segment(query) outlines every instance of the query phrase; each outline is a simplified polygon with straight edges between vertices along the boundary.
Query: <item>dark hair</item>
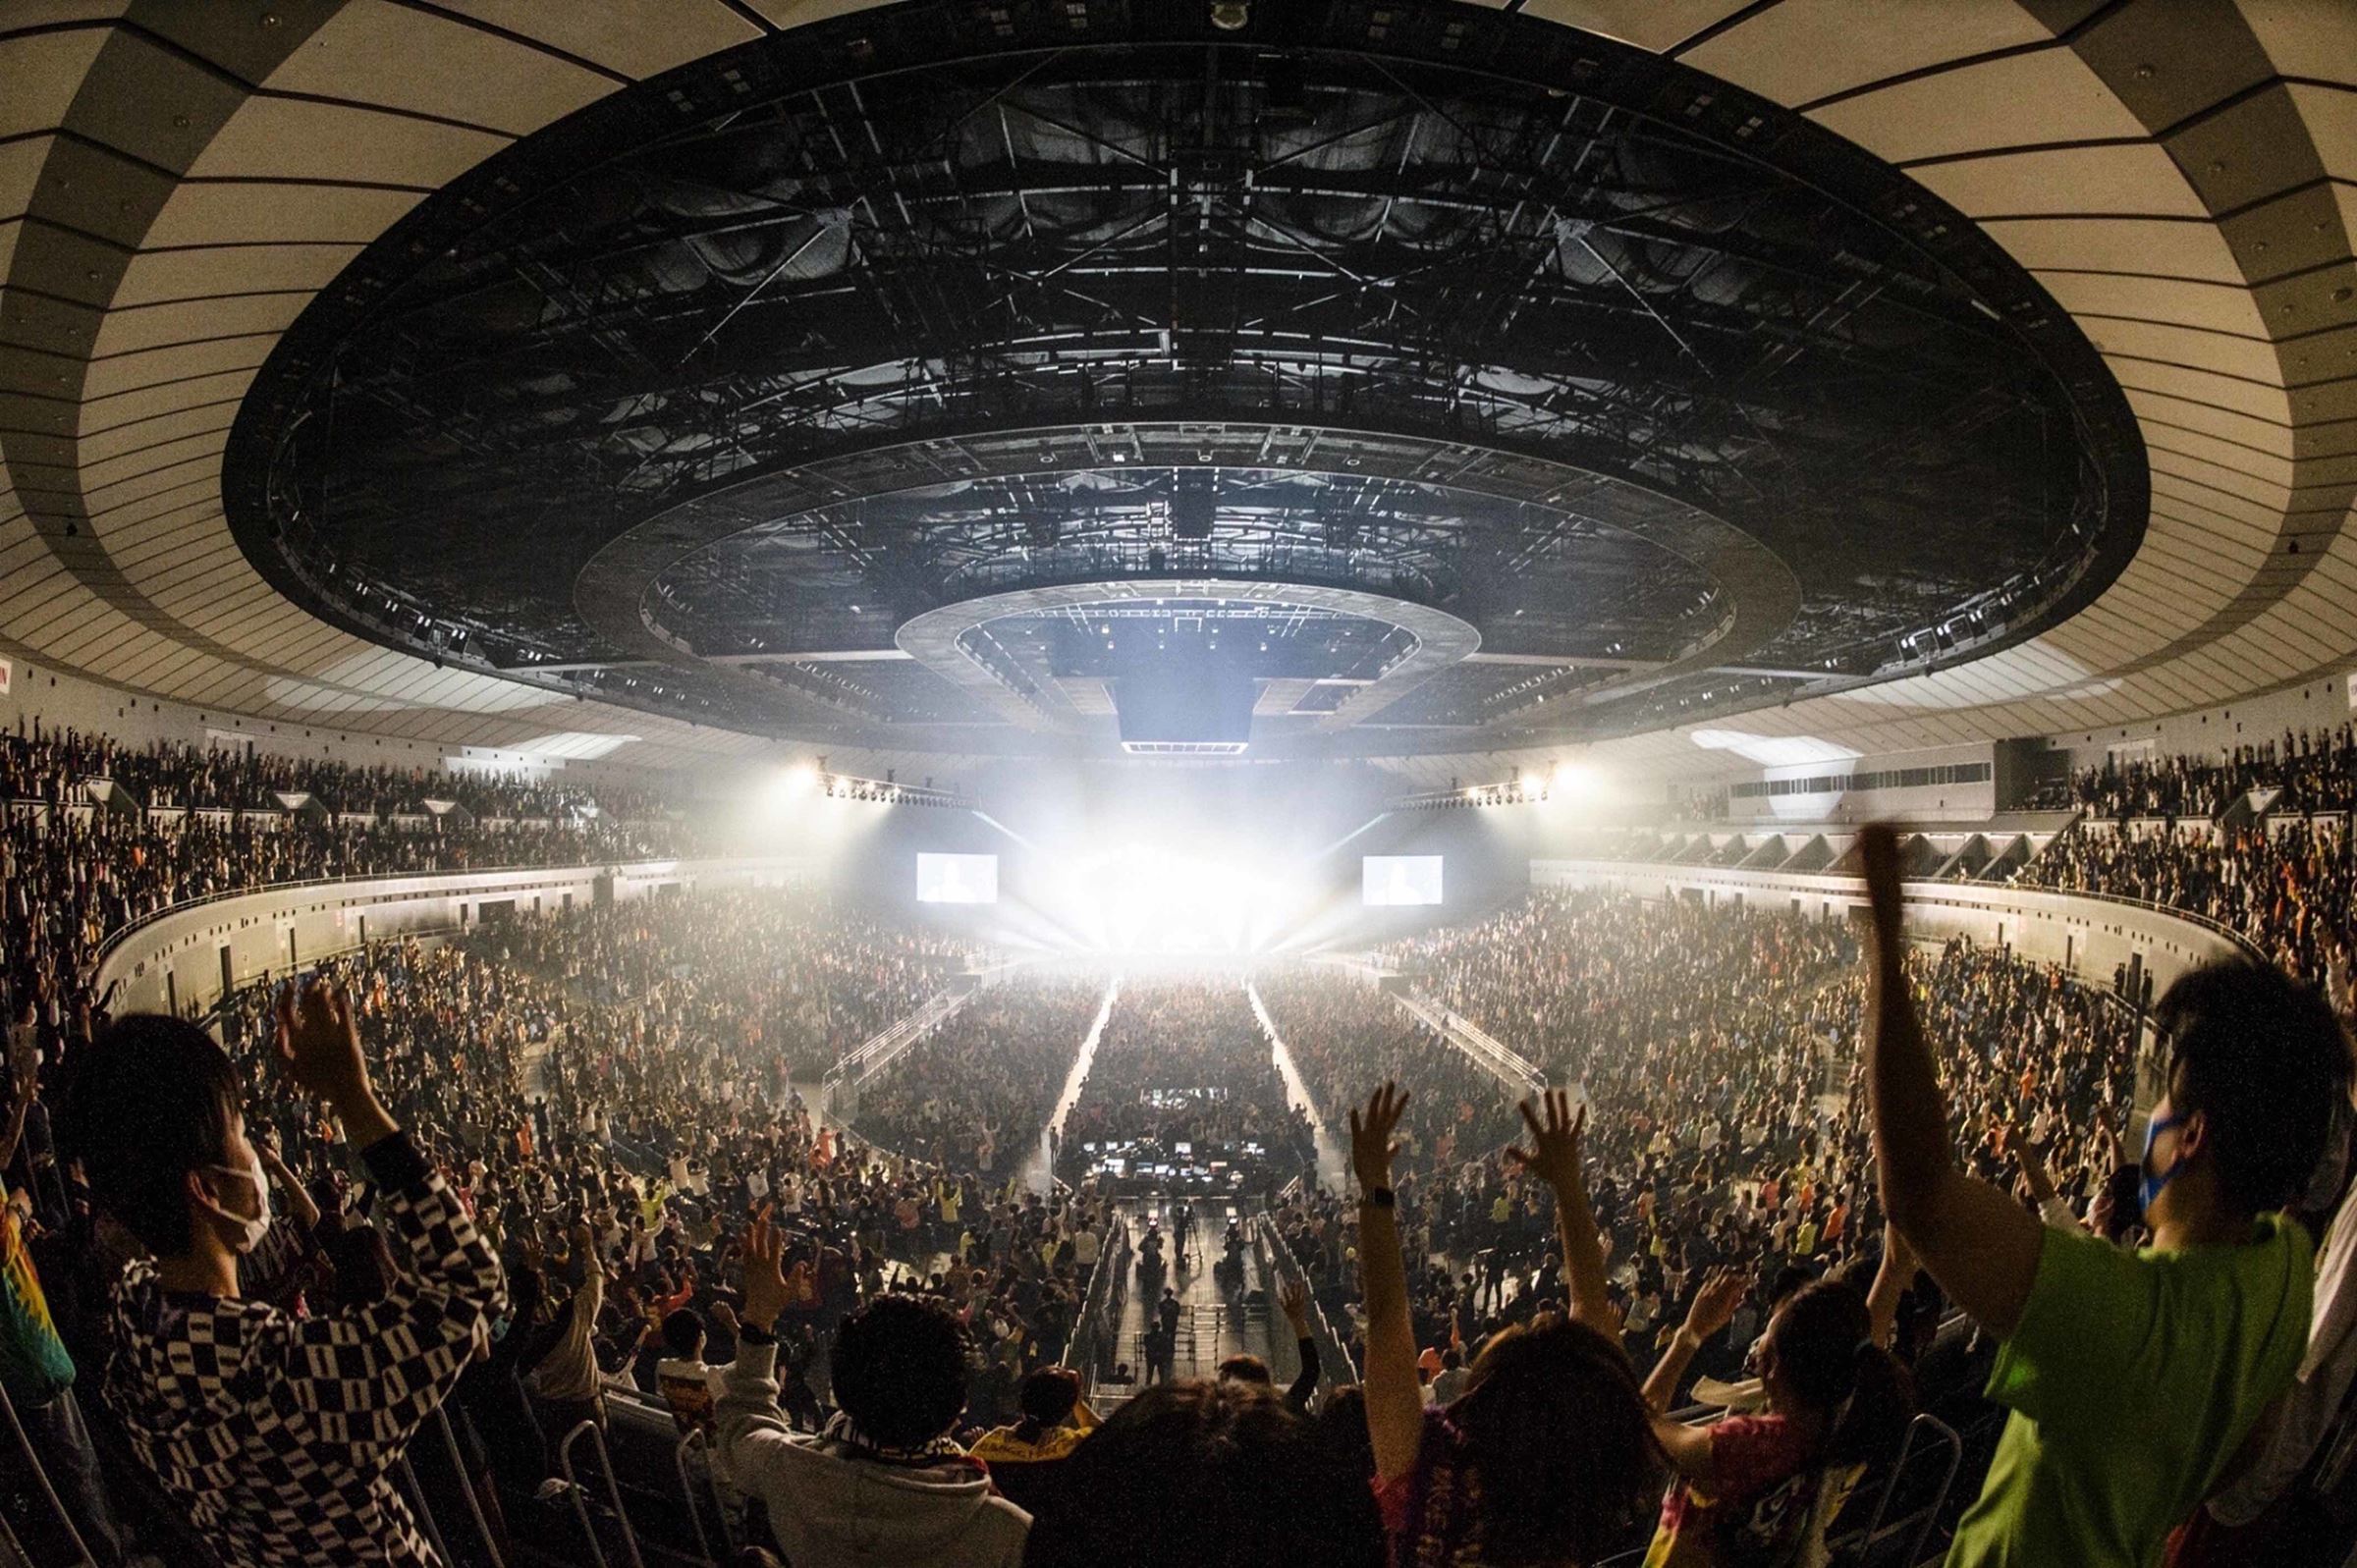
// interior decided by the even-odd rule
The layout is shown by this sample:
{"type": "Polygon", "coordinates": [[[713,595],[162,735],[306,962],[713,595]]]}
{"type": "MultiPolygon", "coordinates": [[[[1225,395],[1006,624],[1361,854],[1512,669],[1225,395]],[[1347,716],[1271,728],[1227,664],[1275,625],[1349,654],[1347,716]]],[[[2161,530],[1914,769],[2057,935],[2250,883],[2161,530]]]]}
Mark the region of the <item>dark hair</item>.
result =
{"type": "Polygon", "coordinates": [[[1018,1390],[1018,1404],[1022,1419],[1015,1425],[1018,1440],[1035,1445],[1046,1433],[1066,1420],[1076,1406],[1081,1392],[1080,1378],[1076,1372],[1060,1366],[1043,1366],[1026,1375],[1018,1390]]]}
{"type": "Polygon", "coordinates": [[[697,1354],[707,1335],[701,1316],[689,1308],[680,1308],[666,1315],[660,1325],[660,1334],[667,1349],[675,1357],[685,1359],[697,1354]]]}
{"type": "Polygon", "coordinates": [[[2234,1214],[2255,1214],[2286,1205],[2300,1195],[2324,1154],[2333,1098],[2346,1090],[2350,1069],[2349,1043],[2320,994],[2277,969],[2245,960],[2229,960],[2198,968],[2172,983],[2155,1010],[2155,1025],[2168,1052],[2168,1098],[2178,1114],[2203,1111],[2221,1199],[2234,1214]]]}
{"type": "Polygon", "coordinates": [[[1529,1326],[1507,1328],[1487,1342],[1471,1365],[1466,1391],[1449,1406],[1450,1416],[1463,1435],[1480,1485],[1479,1540],[1484,1563],[1592,1561],[1609,1551],[1635,1509],[1659,1483],[1664,1461],[1641,1388],[1621,1347],[1578,1322],[1544,1314],[1529,1326]]]}
{"type": "Polygon", "coordinates": [[[1870,1312],[1864,1295],[1848,1281],[1824,1280],[1803,1287],[1782,1303],[1771,1324],[1767,1342],[1778,1376],[1805,1405],[1823,1414],[1828,1421],[1817,1461],[1847,1466],[1894,1448],[1911,1415],[1911,1394],[1906,1374],[1893,1357],[1872,1341],[1870,1312]]]}
{"type": "Polygon", "coordinates": [[[967,1385],[966,1337],[963,1327],[946,1309],[924,1298],[891,1294],[875,1297],[843,1322],[829,1363],[835,1399],[864,1439],[885,1447],[905,1448],[921,1446],[946,1433],[964,1409],[967,1385]]]}
{"type": "Polygon", "coordinates": [[[195,1026],[165,1015],[132,1013],[106,1026],[80,1055],[59,1131],[64,1149],[83,1163],[95,1201],[160,1258],[186,1255],[193,1245],[185,1179],[189,1172],[227,1161],[230,1128],[239,1113],[243,1090],[236,1068],[221,1048],[195,1026]]]}
{"type": "Polygon", "coordinates": [[[1261,1357],[1248,1353],[1240,1353],[1224,1358],[1218,1365],[1217,1376],[1222,1380],[1232,1380],[1268,1386],[1273,1384],[1273,1376],[1267,1363],[1261,1357]]]}
{"type": "Polygon", "coordinates": [[[1356,1472],[1326,1433],[1266,1387],[1238,1381],[1198,1380],[1158,1385],[1126,1401],[1064,1461],[1063,1493],[1073,1505],[1048,1508],[1036,1517],[1026,1543],[1025,1568],[1096,1568],[1113,1561],[1130,1568],[1297,1568],[1306,1562],[1344,1568],[1379,1568],[1385,1560],[1385,1540],[1365,1474],[1356,1472]],[[1187,1490],[1185,1506],[1175,1508],[1173,1487],[1183,1477],[1187,1490]]]}

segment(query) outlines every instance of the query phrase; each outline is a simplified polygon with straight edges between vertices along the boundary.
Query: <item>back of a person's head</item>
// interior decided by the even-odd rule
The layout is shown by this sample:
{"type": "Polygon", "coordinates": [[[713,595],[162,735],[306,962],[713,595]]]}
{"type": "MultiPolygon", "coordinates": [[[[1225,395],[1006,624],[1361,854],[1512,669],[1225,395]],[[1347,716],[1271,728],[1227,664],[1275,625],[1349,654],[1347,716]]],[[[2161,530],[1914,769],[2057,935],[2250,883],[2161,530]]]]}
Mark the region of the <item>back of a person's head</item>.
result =
{"type": "Polygon", "coordinates": [[[1217,1378],[1224,1381],[1233,1380],[1268,1386],[1273,1384],[1273,1376],[1266,1360],[1249,1353],[1239,1353],[1224,1359],[1217,1368],[1217,1378]]]}
{"type": "Polygon", "coordinates": [[[1765,1352],[1773,1382],[1783,1387],[1828,1423],[1821,1452],[1825,1460],[1853,1464],[1894,1448],[1911,1414],[1911,1395],[1904,1370],[1889,1352],[1873,1343],[1869,1306],[1863,1294],[1850,1282],[1827,1279],[1802,1287],[1781,1305],[1769,1329],[1765,1352]]]}
{"type": "Polygon", "coordinates": [[[1325,1432],[1266,1387],[1238,1381],[1197,1380],[1160,1385],[1126,1401],[1066,1460],[1066,1506],[1050,1508],[1035,1518],[1024,1556],[1027,1568],[1097,1568],[1116,1561],[1129,1568],[1294,1568],[1309,1563],[1346,1568],[1375,1568],[1385,1560],[1384,1538],[1367,1482],[1325,1432]]]}
{"type": "Polygon", "coordinates": [[[58,1131],[65,1152],[82,1162],[95,1201],[159,1257],[188,1253],[194,1242],[189,1213],[188,1173],[226,1162],[230,1131],[243,1093],[237,1071],[223,1050],[195,1026],[165,1015],[133,1013],[111,1023],[78,1055],[58,1131]]]}
{"type": "Polygon", "coordinates": [[[706,1338],[705,1326],[700,1316],[690,1308],[679,1308],[667,1314],[662,1321],[660,1333],[667,1352],[676,1359],[690,1360],[699,1356],[706,1338]]]}
{"type": "Polygon", "coordinates": [[[1620,1346],[1574,1320],[1544,1315],[1529,1326],[1505,1329],[1485,1345],[1470,1369],[1466,1390],[1448,1409],[1466,1440],[1481,1487],[1480,1540],[1485,1564],[1587,1562],[1603,1554],[1658,1484],[1664,1462],[1641,1387],[1620,1346]]]}
{"type": "Polygon", "coordinates": [[[966,1404],[966,1331],[945,1308],[922,1297],[887,1294],[872,1299],[844,1321],[829,1358],[834,1397],[865,1440],[886,1448],[915,1448],[940,1437],[958,1419],[966,1404]]]}
{"type": "Polygon", "coordinates": [[[2155,1025],[2169,1058],[2168,1090],[2171,1108],[2179,1116],[2201,1111],[2220,1200],[2234,1214],[2253,1214],[2286,1205],[2301,1193],[2324,1153],[2333,1102],[2346,1089],[2351,1065],[2347,1039],[2321,994],[2277,969],[2247,961],[2228,961],[2194,970],[2172,984],[2155,1010],[2155,1025]]]}
{"type": "Polygon", "coordinates": [[[1069,1369],[1058,1366],[1043,1366],[1026,1375],[1018,1389],[1017,1402],[1021,1417],[1018,1432],[1024,1441],[1037,1442],[1042,1434],[1059,1426],[1070,1416],[1080,1398],[1081,1386],[1078,1374],[1069,1369]]]}

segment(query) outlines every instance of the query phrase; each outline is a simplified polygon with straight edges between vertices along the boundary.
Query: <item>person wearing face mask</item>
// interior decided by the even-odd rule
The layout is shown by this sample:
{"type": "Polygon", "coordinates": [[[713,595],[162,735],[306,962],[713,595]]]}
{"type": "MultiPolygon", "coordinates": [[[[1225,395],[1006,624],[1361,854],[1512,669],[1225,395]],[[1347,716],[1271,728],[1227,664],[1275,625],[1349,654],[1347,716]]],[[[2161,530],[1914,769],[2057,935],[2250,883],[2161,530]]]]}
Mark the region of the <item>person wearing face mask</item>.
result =
{"type": "Polygon", "coordinates": [[[1866,1073],[1884,1207],[1937,1284],[2001,1343],[1986,1394],[2012,1411],[1979,1499],[1957,1524],[1948,1568],[2057,1564],[2144,1568],[2161,1560],[2167,1537],[2217,1486],[2272,1400],[2291,1385],[2307,1347],[2315,1282],[2311,1241],[2281,1211],[2299,1196],[2324,1154],[2334,1102],[2348,1093],[2349,1043],[2323,998],[2278,970],[2240,960],[2208,965],[2176,980],[2154,1012],[2165,1092],[2148,1113],[2139,1193],[2151,1245],[2131,1251],[2079,1231],[2046,1226],[2003,1191],[1957,1169],[1938,1072],[1906,981],[1900,857],[1895,834],[1877,824],[1859,841],[1872,911],[1866,1073]]]}
{"type": "Polygon", "coordinates": [[[199,1029],[164,1015],[133,1015],[110,1025],[86,1051],[69,1100],[67,1146],[84,1166],[94,1200],[151,1252],[129,1265],[115,1290],[103,1398],[124,1426],[133,1452],[228,1564],[433,1564],[438,1561],[393,1483],[412,1433],[434,1412],[506,1304],[501,1267],[459,1202],[378,1102],[360,1048],[351,1001],[337,989],[317,984],[281,995],[275,1022],[276,1055],[297,1089],[324,1100],[378,1189],[375,1211],[401,1256],[382,1295],[302,1319],[249,1295],[246,1275],[273,1218],[269,1177],[240,1109],[246,1087],[229,1057],[199,1029]]]}

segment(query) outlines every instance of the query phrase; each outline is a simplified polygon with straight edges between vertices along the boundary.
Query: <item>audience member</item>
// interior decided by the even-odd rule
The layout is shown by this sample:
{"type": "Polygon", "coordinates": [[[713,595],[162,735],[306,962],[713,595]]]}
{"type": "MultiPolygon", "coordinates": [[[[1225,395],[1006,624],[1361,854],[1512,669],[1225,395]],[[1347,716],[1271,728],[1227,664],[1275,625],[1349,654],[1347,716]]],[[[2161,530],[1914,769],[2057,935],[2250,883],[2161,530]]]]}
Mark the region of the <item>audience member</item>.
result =
{"type": "Polygon", "coordinates": [[[81,1063],[70,1109],[68,1145],[87,1171],[95,1199],[154,1254],[128,1267],[117,1292],[106,1394],[140,1462],[236,1559],[273,1563],[435,1562],[392,1478],[414,1432],[442,1401],[505,1302],[499,1263],[447,1184],[388,1114],[373,1090],[350,996],[318,984],[282,994],[275,1020],[277,1054],[297,1087],[323,1100],[375,1184],[386,1221],[407,1245],[408,1265],[379,1302],[301,1318],[242,1297],[241,1263],[270,1227],[269,1185],[239,1109],[244,1088],[228,1055],[201,1033],[173,1019],[135,1015],[108,1028],[81,1063]]]}

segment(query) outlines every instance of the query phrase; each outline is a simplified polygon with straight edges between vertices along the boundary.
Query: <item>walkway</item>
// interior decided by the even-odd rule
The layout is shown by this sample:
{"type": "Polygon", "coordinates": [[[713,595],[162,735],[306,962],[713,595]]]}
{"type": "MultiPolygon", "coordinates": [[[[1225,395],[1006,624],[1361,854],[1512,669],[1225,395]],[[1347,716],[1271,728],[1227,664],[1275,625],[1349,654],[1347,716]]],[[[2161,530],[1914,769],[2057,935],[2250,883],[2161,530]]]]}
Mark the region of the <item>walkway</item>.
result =
{"type": "Polygon", "coordinates": [[[1109,982],[1104,1001],[1094,1019],[1066,1079],[1050,1120],[1038,1138],[1019,1174],[1029,1189],[1045,1194],[1053,1190],[1056,1142],[1088,1075],[1096,1051],[1120,992],[1120,978],[1118,974],[1109,982]]]}
{"type": "MultiPolygon", "coordinates": [[[[1189,1200],[1194,1216],[1193,1240],[1182,1269],[1170,1251],[1172,1200],[1160,1197],[1124,1201],[1117,1208],[1127,1218],[1133,1243],[1142,1240],[1149,1222],[1159,1222],[1165,1239],[1166,1277],[1150,1298],[1133,1273],[1116,1339],[1115,1360],[1128,1363],[1142,1380],[1144,1361],[1143,1336],[1163,1287],[1174,1290],[1180,1310],[1173,1374],[1177,1379],[1211,1378],[1224,1358],[1244,1352],[1270,1358],[1266,1280],[1254,1249],[1245,1247],[1241,1276],[1231,1293],[1216,1272],[1229,1223],[1245,1224],[1246,1217],[1241,1203],[1217,1199],[1189,1200]],[[1246,1307],[1243,1297],[1264,1289],[1262,1300],[1246,1307]]],[[[1088,1397],[1102,1415],[1144,1384],[1124,1386],[1098,1381],[1088,1397]]]]}
{"type": "Polygon", "coordinates": [[[1346,1189],[1347,1152],[1322,1119],[1272,1018],[1255,987],[1247,981],[1245,989],[1256,1016],[1271,1045],[1275,1063],[1292,1101],[1303,1108],[1311,1125],[1316,1153],[1316,1172],[1318,1183],[1333,1192],[1341,1193],[1346,1189]]]}

